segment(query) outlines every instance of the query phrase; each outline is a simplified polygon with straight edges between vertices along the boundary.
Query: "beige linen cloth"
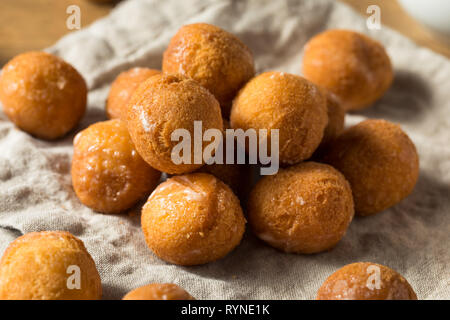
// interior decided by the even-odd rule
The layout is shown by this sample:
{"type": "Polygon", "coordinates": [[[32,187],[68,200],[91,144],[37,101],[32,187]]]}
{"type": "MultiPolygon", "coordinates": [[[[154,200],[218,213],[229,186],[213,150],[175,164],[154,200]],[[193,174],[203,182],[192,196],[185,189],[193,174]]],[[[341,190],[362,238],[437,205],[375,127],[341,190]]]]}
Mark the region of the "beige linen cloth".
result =
{"type": "Polygon", "coordinates": [[[131,289],[152,282],[174,282],[185,288],[198,299],[313,299],[321,283],[334,271],[346,264],[358,261],[371,261],[392,267],[407,278],[421,299],[450,299],[450,63],[446,58],[420,47],[384,26],[379,30],[368,30],[364,19],[343,4],[333,1],[302,0],[282,1],[265,0],[233,1],[130,0],[122,2],[109,16],[80,31],[69,34],[48,50],[62,57],[74,65],[86,79],[90,90],[88,111],[77,131],[95,122],[105,120],[104,105],[110,83],[118,73],[133,66],[161,67],[162,54],[170,39],[181,25],[196,22],[212,23],[234,33],[253,50],[258,72],[271,69],[300,74],[304,43],[316,33],[331,28],[347,28],[365,33],[381,41],[386,47],[395,68],[395,81],[384,97],[369,109],[346,116],[347,126],[367,118],[381,118],[400,123],[416,144],[420,157],[420,178],[412,195],[397,205],[373,217],[355,218],[343,239],[333,251],[312,255],[283,254],[267,246],[248,232],[239,247],[222,260],[202,266],[181,267],[168,264],[158,259],[146,246],[140,227],[139,206],[129,215],[105,215],[94,212],[81,204],[72,189],[70,173],[73,133],[59,141],[49,142],[38,140],[19,130],[0,112],[0,254],[15,237],[29,232],[44,230],[66,230],[81,238],[95,260],[102,279],[105,299],[118,299],[131,289]]]}

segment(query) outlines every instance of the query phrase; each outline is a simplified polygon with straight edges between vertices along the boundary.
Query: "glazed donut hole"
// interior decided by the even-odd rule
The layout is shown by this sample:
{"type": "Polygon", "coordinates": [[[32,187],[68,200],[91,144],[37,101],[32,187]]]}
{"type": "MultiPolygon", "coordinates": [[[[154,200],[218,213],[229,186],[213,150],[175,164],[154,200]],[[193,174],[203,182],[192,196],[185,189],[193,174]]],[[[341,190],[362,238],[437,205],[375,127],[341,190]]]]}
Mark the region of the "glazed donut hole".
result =
{"type": "Polygon", "coordinates": [[[125,123],[119,119],[115,119],[94,124],[77,134],[74,140],[74,150],[71,173],[73,186],[77,196],[82,203],[96,211],[103,213],[119,213],[129,209],[141,199],[149,195],[159,182],[161,173],[147,164],[137,152],[131,140],[125,123]]]}
{"type": "Polygon", "coordinates": [[[241,129],[245,131],[251,129],[256,129],[259,136],[259,129],[266,129],[268,142],[272,139],[272,130],[279,130],[279,162],[284,165],[292,165],[310,158],[322,140],[325,128],[328,122],[327,110],[325,97],[316,85],[299,76],[282,72],[271,71],[260,74],[248,82],[240,91],[234,100],[230,118],[231,128],[236,129],[241,129]]]}
{"type": "Polygon", "coordinates": [[[323,87],[337,95],[343,104],[345,110],[358,110],[369,106],[383,95],[391,85],[393,78],[393,69],[389,58],[382,44],[360,33],[347,30],[327,30],[315,36],[306,43],[303,59],[303,73],[307,79],[318,85],[323,87]]]}
{"type": "MultiPolygon", "coordinates": [[[[139,86],[134,93],[127,108],[127,123],[129,132],[138,152],[146,162],[156,169],[169,174],[179,174],[191,172],[201,167],[204,163],[203,157],[196,163],[194,140],[195,136],[195,123],[201,123],[201,131],[202,137],[206,130],[211,129],[223,130],[222,118],[219,104],[211,93],[194,80],[188,78],[181,75],[159,74],[151,77],[139,86]],[[180,142],[172,139],[172,133],[181,130],[185,131],[191,136],[190,161],[178,163],[174,162],[171,154],[180,142]]],[[[209,142],[202,141],[202,154],[209,142]]]]}
{"type": "Polygon", "coordinates": [[[175,176],[160,184],[150,196],[142,210],[141,223],[147,245],[158,257],[170,263],[187,266],[204,264],[223,258],[239,244],[245,230],[245,219],[238,199],[227,185],[213,176],[205,173],[193,173],[188,175],[175,176]]]}
{"type": "Polygon", "coordinates": [[[341,240],[354,216],[353,198],[349,183],[345,179],[343,175],[331,166],[313,162],[304,162],[285,169],[281,169],[276,175],[262,177],[251,192],[248,203],[248,216],[250,225],[256,236],[273,247],[285,252],[307,254],[321,252],[331,249],[341,240]]]}
{"type": "Polygon", "coordinates": [[[125,109],[132,94],[140,84],[151,76],[161,73],[159,70],[139,67],[134,67],[119,74],[112,84],[109,93],[106,104],[106,112],[109,119],[113,119],[118,118],[122,120],[126,120],[126,113],[125,109]]]}
{"type": "Polygon", "coordinates": [[[195,300],[189,293],[182,288],[175,284],[166,283],[160,284],[154,283],[156,284],[149,284],[135,289],[131,291],[124,296],[122,300],[195,300]]]}
{"type": "Polygon", "coordinates": [[[366,120],[345,130],[333,143],[325,153],[323,160],[342,172],[351,185],[354,197],[356,214],[363,216],[373,215],[395,205],[408,196],[413,190],[419,175],[419,159],[415,146],[406,133],[396,124],[383,120],[366,120]]]}
{"type": "Polygon", "coordinates": [[[338,270],[328,277],[319,289],[317,295],[317,300],[417,300],[416,294],[411,286],[406,279],[394,270],[382,265],[369,262],[357,262],[345,266],[338,270]]]}
{"type": "Polygon", "coordinates": [[[36,137],[50,140],[62,137],[78,124],[85,112],[87,96],[87,89],[84,79],[71,65],[56,56],[43,52],[28,52],[16,56],[4,66],[0,75],[0,100],[3,105],[3,111],[18,128],[36,137]]]}
{"type": "Polygon", "coordinates": [[[167,73],[179,73],[195,80],[213,94],[221,105],[223,115],[226,119],[229,115],[232,100],[235,96],[237,92],[247,81],[253,77],[255,72],[254,65],[253,56],[249,48],[234,35],[218,27],[204,23],[196,23],[183,26],[172,38],[163,56],[162,66],[162,70],[167,73]]]}
{"type": "MultiPolygon", "coordinates": [[[[411,193],[419,176],[419,158],[413,142],[399,126],[384,120],[367,120],[344,130],[346,112],[367,107],[382,97],[392,84],[393,70],[389,57],[381,44],[360,33],[343,30],[329,30],[315,36],[306,44],[303,59],[303,77],[286,72],[269,71],[256,75],[252,52],[237,37],[218,27],[203,23],[182,26],[171,40],[163,55],[162,71],[141,67],[133,68],[120,73],[112,83],[105,105],[105,113],[110,120],[95,123],[75,135],[71,173],[73,188],[81,204],[99,213],[116,214],[129,210],[141,200],[147,199],[141,211],[141,226],[146,244],[156,257],[168,263],[183,266],[203,265],[225,258],[241,243],[248,217],[249,227],[261,241],[283,253],[314,254],[331,250],[343,239],[355,215],[370,216],[394,206],[411,193]],[[256,130],[259,151],[263,130],[267,130],[267,156],[277,156],[276,174],[262,176],[253,187],[249,143],[244,146],[247,164],[227,163],[209,163],[203,154],[212,141],[205,141],[205,132],[210,129],[225,130],[256,130]],[[173,157],[180,140],[174,139],[174,132],[181,130],[191,137],[188,162],[176,162],[173,157]],[[246,199],[246,217],[239,199],[246,199]],[[196,146],[196,134],[201,134],[202,142],[196,146]],[[170,177],[160,184],[162,173],[170,177]],[[277,139],[276,149],[270,142],[277,139]]],[[[86,109],[87,88],[84,79],[70,64],[48,53],[28,52],[17,56],[5,65],[0,76],[0,99],[5,113],[18,128],[38,138],[58,139],[77,126],[86,109]]],[[[100,278],[94,262],[81,241],[69,233],[56,231],[25,234],[11,243],[0,261],[0,299],[100,299],[102,292],[100,278]],[[82,290],[69,290],[66,285],[68,262],[82,268],[82,290]]],[[[359,261],[339,269],[327,279],[317,293],[317,300],[365,299],[418,299],[412,288],[400,274],[385,266],[359,261]],[[376,268],[380,271],[381,287],[373,290],[366,285],[370,276],[366,270],[376,268]]],[[[195,300],[186,290],[173,283],[151,283],[128,292],[122,300],[195,300]]],[[[258,159],[259,170],[267,164],[258,159]]]]}
{"type": "Polygon", "coordinates": [[[45,231],[28,233],[16,239],[9,245],[0,261],[0,300],[93,300],[100,299],[102,295],[101,280],[94,261],[84,246],[83,242],[68,232],[58,231],[45,231]],[[79,270],[79,284],[68,278],[75,273],[73,266],[77,266],[79,270]]]}

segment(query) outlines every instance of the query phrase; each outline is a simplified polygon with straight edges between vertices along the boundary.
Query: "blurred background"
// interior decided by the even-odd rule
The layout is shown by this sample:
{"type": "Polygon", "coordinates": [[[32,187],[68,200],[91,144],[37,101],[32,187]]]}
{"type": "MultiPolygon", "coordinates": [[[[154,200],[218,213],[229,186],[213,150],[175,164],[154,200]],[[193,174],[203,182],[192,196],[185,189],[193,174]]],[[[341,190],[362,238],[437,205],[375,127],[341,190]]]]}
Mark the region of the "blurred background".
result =
{"type": "MultiPolygon", "coordinates": [[[[66,10],[69,5],[79,5],[81,12],[81,27],[85,27],[100,18],[107,15],[121,0],[1,0],[0,19],[0,67],[15,55],[22,52],[33,50],[40,50],[51,45],[64,35],[75,30],[69,30],[66,26],[66,21],[69,15],[66,10]]],[[[443,23],[445,29],[450,21],[450,0],[334,0],[347,3],[362,15],[368,17],[367,8],[371,5],[377,4],[381,10],[381,23],[394,29],[410,38],[418,44],[429,48],[450,58],[450,32],[446,34],[435,28],[443,23]]]]}

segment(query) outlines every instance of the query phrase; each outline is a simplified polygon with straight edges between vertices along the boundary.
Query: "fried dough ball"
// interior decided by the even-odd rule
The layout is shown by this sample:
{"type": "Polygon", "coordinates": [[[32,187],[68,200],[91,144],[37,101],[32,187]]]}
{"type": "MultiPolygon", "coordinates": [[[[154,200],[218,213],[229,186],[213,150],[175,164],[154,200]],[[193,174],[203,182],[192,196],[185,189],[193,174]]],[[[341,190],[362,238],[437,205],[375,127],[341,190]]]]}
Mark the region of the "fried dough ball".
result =
{"type": "Polygon", "coordinates": [[[177,285],[173,284],[165,283],[167,284],[149,284],[135,289],[131,291],[124,296],[122,300],[195,300],[189,293],[177,285]]]}
{"type": "Polygon", "coordinates": [[[223,117],[228,117],[232,100],[238,91],[247,81],[253,77],[255,72],[254,67],[253,55],[247,46],[243,43],[235,36],[215,26],[203,23],[198,23],[183,26],[171,40],[169,45],[163,56],[163,71],[169,73],[180,73],[196,80],[213,94],[219,102],[222,108],[223,117]]]}
{"type": "MultiPolygon", "coordinates": [[[[204,164],[203,156],[194,146],[195,135],[194,128],[194,121],[201,121],[202,130],[201,135],[208,129],[213,129],[223,130],[222,118],[219,104],[212,94],[194,80],[178,75],[159,74],[151,77],[137,88],[129,102],[127,109],[127,124],[132,139],[140,155],[153,167],[161,171],[171,174],[180,174],[196,170],[204,164]],[[190,156],[187,163],[175,163],[172,159],[172,152],[184,158],[184,152],[177,153],[175,147],[185,141],[183,136],[173,142],[171,136],[174,131],[179,132],[184,128],[190,136],[191,141],[190,156]],[[196,155],[201,157],[199,164],[196,160],[196,155]]],[[[202,150],[211,143],[203,140],[202,150]]]]}
{"type": "Polygon", "coordinates": [[[0,78],[0,100],[3,105],[3,110],[10,120],[23,130],[39,138],[48,139],[55,139],[63,136],[77,125],[84,114],[86,108],[87,94],[87,89],[84,79],[70,64],[55,56],[44,52],[28,52],[15,57],[4,66],[0,78]]]}
{"type": "Polygon", "coordinates": [[[82,203],[96,211],[104,213],[118,213],[130,208],[142,198],[147,196],[155,188],[159,181],[161,173],[147,164],[137,152],[131,140],[125,123],[118,119],[95,123],[79,133],[74,140],[74,152],[71,171],[74,190],[82,203]]]}
{"type": "Polygon", "coordinates": [[[101,280],[94,261],[84,246],[83,242],[68,232],[60,231],[45,231],[28,233],[18,238],[9,245],[0,261],[0,300],[87,300],[100,299],[102,294],[101,280]]]}
{"type": "Polygon", "coordinates": [[[331,91],[340,98],[346,110],[357,110],[368,106],[381,97],[390,86],[393,79],[393,69],[389,58],[382,44],[362,34],[346,30],[328,30],[313,37],[305,46],[303,61],[303,73],[307,79],[331,91]]]}
{"type": "Polygon", "coordinates": [[[251,192],[248,203],[249,222],[253,230],[258,237],[270,245],[280,250],[291,253],[315,253],[331,249],[341,240],[354,216],[354,211],[352,195],[349,183],[345,179],[343,175],[329,165],[312,162],[306,162],[281,170],[275,175],[262,177],[251,192]]]}
{"type": "Polygon", "coordinates": [[[309,158],[317,148],[322,139],[324,131],[328,121],[327,114],[326,100],[323,94],[314,84],[299,76],[281,72],[266,72],[249,81],[234,100],[230,118],[232,127],[236,129],[240,128],[244,130],[255,129],[259,135],[259,129],[267,129],[268,142],[271,140],[271,129],[279,129],[279,161],[283,164],[294,164],[309,158]]]}
{"type": "Polygon", "coordinates": [[[324,161],[342,172],[351,185],[354,197],[356,214],[362,216],[372,215],[384,210],[396,204],[409,195],[412,191],[417,181],[419,173],[419,158],[414,144],[402,129],[397,125],[384,120],[366,120],[344,131],[333,143],[324,157],[324,161]]]}
{"type": "Polygon", "coordinates": [[[407,280],[394,270],[382,265],[369,262],[360,262],[347,265],[338,270],[328,277],[318,291],[317,300],[417,300],[417,296],[410,285],[407,280]]]}
{"type": "Polygon", "coordinates": [[[217,260],[223,257],[233,250],[241,241],[245,228],[245,219],[238,199],[228,186],[210,174],[200,173],[194,173],[181,176],[175,176],[167,180],[158,186],[147,201],[142,210],[141,222],[147,245],[160,258],[171,263],[181,265],[196,265],[203,264],[217,260]]]}
{"type": "Polygon", "coordinates": [[[106,104],[106,111],[108,118],[113,119],[118,118],[122,120],[126,120],[126,112],[122,109],[126,108],[128,102],[135,89],[144,81],[152,76],[160,73],[160,71],[153,69],[136,67],[123,72],[119,74],[112,84],[106,104]]]}

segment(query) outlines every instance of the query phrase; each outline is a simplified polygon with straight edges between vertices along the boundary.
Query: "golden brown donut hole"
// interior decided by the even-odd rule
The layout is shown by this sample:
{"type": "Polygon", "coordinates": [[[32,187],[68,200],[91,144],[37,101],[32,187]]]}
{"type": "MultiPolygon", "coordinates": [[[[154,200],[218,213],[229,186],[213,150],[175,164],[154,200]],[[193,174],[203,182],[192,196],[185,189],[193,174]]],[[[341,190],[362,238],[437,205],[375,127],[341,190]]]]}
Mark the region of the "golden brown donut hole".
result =
{"type": "Polygon", "coordinates": [[[143,198],[149,195],[159,182],[161,173],[147,164],[137,152],[131,140],[125,123],[119,119],[115,119],[94,124],[77,134],[74,140],[74,152],[71,171],[73,187],[78,197],[82,203],[96,211],[104,213],[118,213],[130,208],[143,198]]]}
{"type": "Polygon", "coordinates": [[[122,120],[126,120],[126,111],[125,109],[132,94],[141,83],[152,76],[160,73],[160,71],[153,69],[136,67],[120,73],[111,85],[110,91],[106,103],[106,111],[108,118],[113,119],[118,118],[122,120]]]}
{"type": "Polygon", "coordinates": [[[346,110],[357,110],[368,106],[380,98],[391,85],[393,78],[393,69],[389,58],[383,46],[378,42],[362,34],[353,31],[343,30],[328,30],[313,37],[305,46],[303,61],[303,73],[307,79],[325,88],[338,96],[346,110]]]}
{"type": "Polygon", "coordinates": [[[270,245],[282,251],[293,253],[316,253],[333,248],[345,234],[354,214],[353,201],[350,186],[342,174],[328,165],[312,162],[304,162],[285,169],[281,169],[277,174],[263,177],[256,185],[251,192],[248,203],[248,214],[250,226],[258,237],[270,245]]]}
{"type": "MultiPolygon", "coordinates": [[[[200,163],[195,163],[195,149],[194,145],[195,133],[195,121],[201,121],[202,136],[207,129],[214,129],[223,130],[222,118],[219,104],[212,94],[197,82],[181,75],[159,74],[151,77],[142,83],[134,92],[127,108],[127,123],[130,135],[140,155],[154,168],[170,174],[179,174],[193,171],[201,167],[204,163],[203,156],[200,163]],[[181,142],[172,140],[172,133],[180,129],[187,130],[191,138],[191,146],[190,163],[175,163],[172,158],[172,153],[175,147],[181,142]]],[[[210,142],[202,141],[202,152],[210,142]]]]}
{"type": "Polygon", "coordinates": [[[163,62],[163,71],[169,73],[180,73],[197,81],[214,95],[221,105],[223,116],[228,118],[232,101],[238,90],[255,74],[253,57],[251,52],[248,47],[244,44],[234,35],[216,26],[203,23],[197,23],[183,26],[175,35],[171,40],[167,49],[164,53],[163,62]]]}
{"type": "Polygon", "coordinates": [[[72,66],[58,57],[44,52],[28,52],[16,56],[3,67],[0,77],[0,100],[3,105],[3,110],[10,120],[23,130],[39,138],[48,139],[55,139],[63,136],[78,124],[85,112],[87,96],[87,89],[84,79],[72,66]]]}
{"type": "Polygon", "coordinates": [[[245,130],[255,129],[259,135],[259,129],[267,129],[268,141],[272,141],[272,129],[279,129],[279,160],[281,164],[288,165],[295,164],[310,157],[319,145],[323,137],[324,130],[328,122],[326,102],[324,95],[316,85],[297,75],[273,71],[260,74],[247,83],[234,100],[230,120],[232,128],[245,130]]]}
{"type": "Polygon", "coordinates": [[[324,161],[342,172],[351,185],[354,197],[356,214],[363,216],[373,215],[396,204],[409,195],[412,191],[417,181],[419,173],[419,158],[414,144],[403,130],[396,124],[383,120],[366,120],[345,130],[331,145],[324,157],[324,161]]]}
{"type": "Polygon", "coordinates": [[[160,284],[154,283],[156,284],[149,284],[135,289],[131,291],[124,296],[122,300],[195,300],[189,293],[177,285],[168,283],[160,284]]]}
{"type": "Polygon", "coordinates": [[[68,232],[58,231],[45,231],[28,233],[16,239],[9,245],[0,261],[0,300],[85,300],[100,299],[102,294],[101,280],[94,261],[84,246],[83,242],[68,232]],[[79,282],[70,278],[72,276],[79,276],[79,282]],[[79,268],[79,271],[75,271],[74,266],[79,268]]]}
{"type": "Polygon", "coordinates": [[[245,219],[238,199],[227,185],[210,174],[202,173],[193,173],[185,175],[172,177],[159,185],[151,195],[142,209],[141,224],[147,244],[152,251],[160,258],[171,263],[181,265],[198,265],[214,261],[224,257],[240,243],[245,229],[245,219]]]}
{"type": "Polygon", "coordinates": [[[317,296],[317,300],[417,300],[416,294],[407,280],[394,270],[382,265],[369,262],[357,262],[342,267],[327,278],[318,291],[317,296]]]}

